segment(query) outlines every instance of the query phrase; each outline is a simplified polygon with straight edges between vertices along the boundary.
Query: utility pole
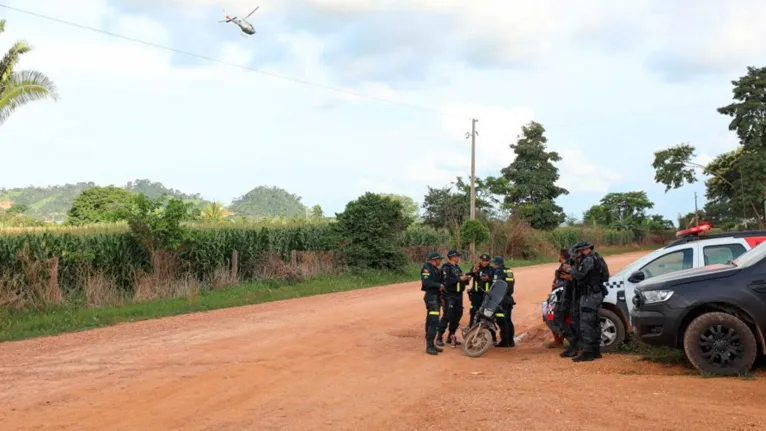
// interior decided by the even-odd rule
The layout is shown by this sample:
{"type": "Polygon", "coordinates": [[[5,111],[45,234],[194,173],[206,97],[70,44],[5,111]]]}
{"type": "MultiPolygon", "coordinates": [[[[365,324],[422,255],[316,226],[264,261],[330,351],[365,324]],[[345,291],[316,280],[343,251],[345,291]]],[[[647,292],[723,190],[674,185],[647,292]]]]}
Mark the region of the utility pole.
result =
{"type": "MultiPolygon", "coordinates": [[[[470,134],[466,133],[466,138],[471,138],[471,168],[470,191],[470,220],[476,220],[476,215],[475,201],[476,199],[476,189],[475,160],[476,144],[475,140],[478,133],[476,130],[477,119],[472,119],[472,130],[470,134]]],[[[470,248],[471,258],[475,260],[475,243],[471,241],[470,248]]]]}
{"type": "Polygon", "coordinates": [[[697,202],[697,192],[694,192],[695,213],[695,226],[698,227],[699,227],[698,207],[697,202]]]}

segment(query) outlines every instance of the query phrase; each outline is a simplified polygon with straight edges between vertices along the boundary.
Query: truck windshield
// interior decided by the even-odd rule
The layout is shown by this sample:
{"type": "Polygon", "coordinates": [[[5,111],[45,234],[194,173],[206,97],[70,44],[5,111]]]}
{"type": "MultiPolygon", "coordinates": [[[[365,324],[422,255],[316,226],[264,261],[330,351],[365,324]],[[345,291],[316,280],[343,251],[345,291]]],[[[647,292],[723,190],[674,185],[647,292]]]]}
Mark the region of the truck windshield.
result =
{"type": "Polygon", "coordinates": [[[762,243],[741,255],[730,263],[738,267],[748,267],[763,260],[766,256],[766,247],[763,247],[766,243],[762,243]]]}

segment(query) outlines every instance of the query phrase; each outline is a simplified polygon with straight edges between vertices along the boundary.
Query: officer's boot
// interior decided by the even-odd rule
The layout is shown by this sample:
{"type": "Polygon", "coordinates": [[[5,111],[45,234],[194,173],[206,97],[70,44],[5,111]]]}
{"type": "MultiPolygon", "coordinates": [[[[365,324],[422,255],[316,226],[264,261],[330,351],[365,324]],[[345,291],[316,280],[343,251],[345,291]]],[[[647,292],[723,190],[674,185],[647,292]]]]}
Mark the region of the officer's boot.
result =
{"type": "Polygon", "coordinates": [[[453,333],[449,335],[450,344],[451,343],[453,347],[461,345],[461,342],[457,340],[456,334],[454,333],[453,333]]]}
{"type": "Polygon", "coordinates": [[[572,345],[570,344],[564,352],[560,353],[560,357],[565,358],[573,358],[577,356],[578,354],[578,350],[576,345],[572,345]]]}
{"type": "Polygon", "coordinates": [[[596,348],[594,352],[594,356],[597,360],[598,359],[602,358],[602,355],[600,351],[600,346],[596,348]]]}
{"type": "Polygon", "coordinates": [[[427,354],[432,355],[437,355],[440,351],[441,350],[437,350],[436,346],[433,345],[433,343],[428,343],[427,345],[426,352],[427,354]]]}
{"type": "Polygon", "coordinates": [[[445,344],[444,343],[443,338],[444,334],[440,332],[441,333],[438,333],[436,340],[435,345],[439,347],[444,347],[445,344]]]}
{"type": "Polygon", "coordinates": [[[595,352],[587,351],[583,351],[581,354],[573,358],[572,359],[573,362],[581,362],[592,361],[596,359],[595,352]]]}

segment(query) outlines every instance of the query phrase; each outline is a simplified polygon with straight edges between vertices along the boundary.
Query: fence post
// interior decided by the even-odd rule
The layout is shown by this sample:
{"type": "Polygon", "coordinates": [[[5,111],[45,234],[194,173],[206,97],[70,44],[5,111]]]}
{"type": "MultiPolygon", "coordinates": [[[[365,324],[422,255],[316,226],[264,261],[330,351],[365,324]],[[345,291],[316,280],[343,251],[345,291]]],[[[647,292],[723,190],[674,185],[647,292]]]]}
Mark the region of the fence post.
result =
{"type": "Polygon", "coordinates": [[[55,304],[59,304],[63,301],[63,296],[59,288],[58,283],[58,274],[59,258],[55,257],[49,262],[49,271],[50,275],[48,285],[47,299],[51,302],[55,304]]]}
{"type": "Polygon", "coordinates": [[[230,282],[234,283],[237,282],[238,278],[238,251],[234,250],[232,254],[232,260],[230,276],[230,282]]]}
{"type": "Polygon", "coordinates": [[[293,267],[297,267],[298,258],[297,257],[297,252],[294,250],[292,250],[290,255],[292,268],[293,267]]]}

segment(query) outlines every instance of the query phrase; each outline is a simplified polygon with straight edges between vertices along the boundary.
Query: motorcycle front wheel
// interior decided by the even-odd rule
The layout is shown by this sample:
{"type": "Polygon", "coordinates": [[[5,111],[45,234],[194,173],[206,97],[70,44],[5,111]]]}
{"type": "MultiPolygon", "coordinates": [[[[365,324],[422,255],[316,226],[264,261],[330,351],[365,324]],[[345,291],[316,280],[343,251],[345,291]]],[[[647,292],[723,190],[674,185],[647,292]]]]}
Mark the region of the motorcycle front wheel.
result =
{"type": "Polygon", "coordinates": [[[478,325],[476,327],[471,329],[464,337],[463,348],[465,354],[470,357],[478,357],[484,354],[493,344],[491,334],[488,328],[478,325]]]}

